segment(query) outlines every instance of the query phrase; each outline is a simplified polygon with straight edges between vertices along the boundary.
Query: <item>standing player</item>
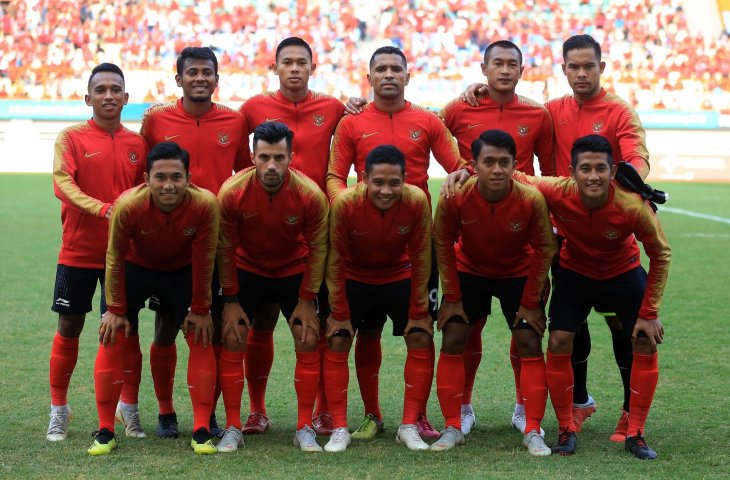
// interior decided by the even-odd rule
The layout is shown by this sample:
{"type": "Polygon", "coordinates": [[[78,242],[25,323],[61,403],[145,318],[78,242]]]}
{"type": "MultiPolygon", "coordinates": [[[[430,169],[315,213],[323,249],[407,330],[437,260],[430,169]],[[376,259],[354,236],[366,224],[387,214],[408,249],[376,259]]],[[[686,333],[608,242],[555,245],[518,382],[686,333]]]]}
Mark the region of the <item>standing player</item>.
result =
{"type": "MultiPolygon", "coordinates": [[[[219,254],[220,279],[223,295],[224,338],[240,332],[238,325],[248,319],[255,324],[260,305],[275,303],[280,306],[289,323],[293,336],[296,359],[294,376],[298,407],[297,430],[293,444],[308,452],[322,451],[311,427],[312,415],[320,377],[320,355],[318,349],[319,322],[315,300],[323,279],[327,249],[328,206],[326,197],[314,182],[299,172],[289,168],[292,158],[292,132],[281,122],[265,122],[254,129],[253,144],[254,168],[240,172],[224,184],[219,194],[222,219],[219,254]]],[[[227,392],[240,403],[243,385],[243,368],[239,362],[236,371],[221,377],[225,403],[228,410],[227,392]]]]}
{"type": "Polygon", "coordinates": [[[212,336],[212,320],[210,314],[211,296],[210,285],[215,257],[219,222],[218,202],[209,191],[190,185],[189,155],[174,142],[162,142],[152,148],[148,156],[145,183],[126,192],[117,203],[112,216],[106,260],[106,294],[108,310],[102,319],[99,335],[100,343],[94,370],[96,400],[99,417],[99,428],[92,446],[87,450],[90,455],[108,455],[116,446],[113,427],[115,407],[120,395],[126,334],[137,329],[139,312],[148,298],[154,296],[171,308],[190,348],[187,381],[192,403],[194,422],[191,446],[196,454],[217,453],[208,428],[216,379],[216,364],[212,348],[207,348],[212,336]]]}
{"type": "MultiPolygon", "coordinates": [[[[266,92],[250,98],[239,109],[250,125],[257,125],[269,121],[277,121],[285,124],[294,133],[292,167],[315,181],[322,191],[326,191],[325,180],[332,136],[344,110],[343,104],[335,98],[309,89],[308,82],[316,67],[309,44],[299,37],[288,37],[277,46],[273,71],[279,77],[280,89],[274,92],[266,92]]],[[[271,427],[267,414],[265,396],[268,377],[273,363],[274,351],[273,333],[279,314],[277,307],[268,306],[256,315],[256,322],[249,333],[244,364],[248,389],[250,413],[243,432],[248,434],[263,433],[271,427]]],[[[318,434],[332,434],[332,423],[321,381],[312,424],[318,434]]],[[[317,298],[318,312],[322,325],[329,314],[326,288],[322,288],[317,298]]],[[[326,344],[325,337],[321,334],[319,350],[322,355],[326,344]]]]}
{"type": "MultiPolygon", "coordinates": [[[[68,387],[77,360],[79,339],[98,282],[104,286],[104,259],[107,245],[108,221],[113,209],[112,204],[120,193],[142,181],[147,146],[143,138],[121,125],[121,112],[128,99],[123,74],[120,68],[113,64],[103,63],[92,69],[84,102],[93,109],[92,119],[63,130],[56,139],[53,177],[55,194],[62,201],[61,214],[63,229],[62,244],[57,268],[53,310],[58,313],[58,329],[53,341],[50,360],[51,417],[46,438],[52,442],[66,439],[71,412],[67,400],[68,387]]],[[[125,406],[123,418],[128,436],[144,437],[139,420],[137,402],[125,406]]],[[[136,344],[139,353],[138,336],[130,337],[129,344],[136,344]]],[[[99,310],[103,313],[106,309],[103,293],[99,310]]],[[[125,375],[125,381],[134,381],[125,375]]]]}
{"type": "Polygon", "coordinates": [[[630,409],[624,447],[640,459],[654,459],[657,455],[647,444],[643,436],[644,428],[658,380],[658,361],[657,344],[662,342],[663,329],[658,312],[667,278],[671,251],[655,213],[641,197],[625,190],[611,181],[615,173],[611,143],[602,136],[590,135],[577,139],[572,148],[571,177],[557,179],[530,177],[530,181],[542,192],[558,227],[565,237],[560,254],[560,263],[553,276],[554,285],[549,312],[550,337],[547,358],[547,383],[559,426],[559,439],[552,452],[568,455],[575,453],[577,440],[572,408],[573,370],[570,363],[574,336],[592,308],[615,313],[622,326],[621,333],[631,339],[633,363],[630,378],[630,409]],[[637,240],[641,242],[650,261],[648,277],[641,265],[637,240]]]}
{"type": "Polygon", "coordinates": [[[363,182],[339,194],[333,203],[330,220],[330,248],[328,258],[327,280],[332,306],[332,316],[328,319],[327,334],[330,346],[325,351],[324,365],[325,385],[333,416],[334,432],[325,447],[326,451],[344,451],[350,443],[350,435],[347,430],[347,391],[349,379],[348,358],[354,332],[361,328],[382,330],[385,314],[393,321],[393,335],[404,337],[408,351],[404,369],[405,388],[403,418],[395,439],[412,450],[424,450],[429,447],[420,437],[416,426],[432,382],[432,322],[428,310],[427,283],[431,268],[431,211],[427,196],[417,186],[405,185],[406,161],[402,152],[392,145],[380,145],[367,154],[363,182]]]}
{"type": "Polygon", "coordinates": [[[540,426],[547,398],[544,358],[541,345],[545,324],[542,296],[555,250],[552,228],[544,199],[536,189],[511,180],[516,165],[517,147],[510,134],[500,130],[487,130],[472,143],[472,164],[477,176],[467,181],[455,196],[440,198],[434,222],[434,239],[444,295],[439,313],[438,328],[443,331],[442,346],[437,372],[437,391],[446,426],[441,438],[431,446],[431,450],[448,450],[464,442],[460,411],[465,380],[464,350],[476,322],[491,313],[492,296],[498,297],[522,363],[518,379],[527,421],[523,442],[531,455],[550,455],[551,451],[545,444],[540,426]]]}
{"type": "MultiPolygon", "coordinates": [[[[152,146],[163,141],[173,140],[190,153],[191,182],[216,194],[222,184],[232,173],[250,165],[250,154],[248,146],[248,127],[245,119],[240,113],[212,101],[212,96],[218,85],[218,64],[216,56],[210,48],[186,47],[177,59],[176,83],[183,91],[183,97],[175,102],[153,107],[145,114],[140,132],[152,146]]],[[[166,438],[173,438],[178,436],[177,420],[172,397],[177,356],[175,342],[177,329],[172,313],[166,305],[152,305],[156,312],[155,337],[150,349],[150,362],[155,391],[159,405],[159,423],[156,435],[166,438]]],[[[214,347],[218,359],[220,354],[219,329],[221,305],[214,301],[212,313],[216,330],[214,347]]],[[[211,422],[211,429],[215,435],[220,434],[213,411],[211,422]]],[[[212,290],[218,292],[217,278],[214,274],[212,290]]]]}
{"type": "MultiPolygon", "coordinates": [[[[481,65],[482,73],[487,77],[487,85],[475,99],[475,105],[468,104],[457,98],[446,105],[440,114],[449,130],[457,139],[461,156],[466,159],[472,159],[471,145],[485,129],[498,129],[508,132],[516,144],[516,169],[534,175],[534,156],[538,157],[541,176],[555,176],[553,127],[550,115],[545,107],[537,102],[516,94],[515,89],[524,69],[521,50],[513,43],[507,40],[499,40],[490,44],[484,53],[484,61],[481,65]]],[[[464,353],[465,382],[461,408],[461,429],[464,434],[469,434],[476,420],[472,405],[472,394],[475,377],[482,358],[482,332],[487,321],[487,317],[475,319],[464,353]]],[[[510,347],[510,356],[515,378],[516,394],[516,404],[511,423],[524,434],[526,420],[519,383],[520,371],[520,356],[513,340],[510,347]]]]}
{"type": "MultiPolygon", "coordinates": [[[[327,193],[332,200],[345,188],[350,168],[354,165],[358,180],[362,179],[366,155],[376,147],[383,144],[392,144],[402,151],[406,158],[408,174],[407,183],[419,187],[429,197],[427,182],[431,152],[447,172],[458,172],[468,178],[467,164],[459,155],[454,139],[439,118],[431,112],[406,100],[404,91],[410,79],[405,56],[398,48],[388,46],[377,49],[370,58],[368,78],[374,94],[374,102],[366,105],[361,114],[345,116],[335,132],[327,177],[327,193]]],[[[380,342],[381,328],[360,329],[355,349],[355,361],[359,385],[365,408],[365,421],[353,434],[353,438],[371,439],[383,427],[378,395],[378,378],[382,357],[380,342]]],[[[433,268],[429,285],[430,311],[434,317],[436,312],[438,279],[437,271],[433,268]]],[[[422,416],[418,422],[420,433],[434,439],[440,435],[430,425],[425,415],[425,402],[422,416]]]]}

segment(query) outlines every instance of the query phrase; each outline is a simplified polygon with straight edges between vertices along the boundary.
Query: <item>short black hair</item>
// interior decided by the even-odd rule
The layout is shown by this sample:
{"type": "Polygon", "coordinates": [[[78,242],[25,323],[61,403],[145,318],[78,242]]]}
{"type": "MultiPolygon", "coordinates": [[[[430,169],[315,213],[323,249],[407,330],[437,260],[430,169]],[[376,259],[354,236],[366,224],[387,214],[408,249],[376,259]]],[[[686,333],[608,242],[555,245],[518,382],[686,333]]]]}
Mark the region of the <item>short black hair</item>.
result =
{"type": "Polygon", "coordinates": [[[394,54],[399,56],[402,58],[404,66],[407,70],[407,60],[403,52],[399,48],[392,46],[386,46],[376,49],[372,55],[369,62],[369,68],[372,69],[375,61],[376,56],[384,54],[394,54]]]}
{"type": "Polygon", "coordinates": [[[214,73],[218,75],[218,61],[216,56],[212,49],[208,47],[185,47],[177,59],[176,67],[178,75],[182,77],[186,60],[191,59],[197,59],[208,60],[212,62],[214,67],[214,73]]]}
{"type": "Polygon", "coordinates": [[[258,141],[264,141],[270,144],[276,144],[285,138],[289,155],[292,153],[292,146],[294,134],[284,123],[278,122],[264,122],[257,126],[253,131],[253,150],[255,152],[258,141]]]}
{"type": "Polygon", "coordinates": [[[109,72],[114,73],[118,75],[122,78],[124,84],[124,76],[121,68],[114,64],[105,62],[94,67],[89,77],[87,85],[87,89],[90,88],[93,77],[97,74],[103,72],[109,72]]]}
{"type": "Polygon", "coordinates": [[[365,161],[365,172],[370,173],[375,165],[382,164],[387,164],[396,166],[400,166],[402,172],[405,176],[406,170],[405,155],[396,146],[389,144],[384,144],[376,147],[367,154],[365,161]]]}
{"type": "Polygon", "coordinates": [[[578,157],[581,153],[591,152],[592,153],[606,153],[609,167],[613,167],[614,163],[612,153],[612,148],[610,142],[605,137],[598,135],[588,135],[577,139],[574,143],[571,150],[571,164],[574,169],[577,167],[578,157]]]}
{"type": "Polygon", "coordinates": [[[306,41],[299,37],[288,37],[279,43],[276,49],[275,56],[275,61],[278,62],[280,53],[284,48],[292,46],[296,46],[304,48],[308,52],[311,62],[313,59],[313,55],[312,50],[310,46],[306,41]]]}
{"type": "Polygon", "coordinates": [[[567,39],[563,44],[563,60],[566,61],[568,52],[572,50],[578,50],[592,48],[594,51],[599,62],[601,59],[601,46],[594,38],[587,34],[582,34],[580,35],[575,35],[567,39]]]}
{"type": "Polygon", "coordinates": [[[471,148],[473,160],[476,161],[484,145],[487,145],[506,150],[512,156],[514,161],[516,158],[516,144],[512,136],[502,130],[496,129],[492,129],[482,132],[472,143],[471,148]]]}
{"type": "Polygon", "coordinates": [[[149,152],[147,156],[147,161],[146,170],[149,175],[153,163],[158,160],[177,159],[183,163],[186,173],[190,172],[189,171],[190,158],[188,152],[176,143],[171,141],[164,141],[155,145],[149,152]]]}
{"type": "Polygon", "coordinates": [[[484,63],[488,63],[488,59],[489,55],[494,48],[512,49],[516,50],[518,54],[519,64],[521,67],[523,59],[522,53],[519,47],[514,43],[508,40],[499,40],[490,44],[486,49],[484,53],[484,63]]]}

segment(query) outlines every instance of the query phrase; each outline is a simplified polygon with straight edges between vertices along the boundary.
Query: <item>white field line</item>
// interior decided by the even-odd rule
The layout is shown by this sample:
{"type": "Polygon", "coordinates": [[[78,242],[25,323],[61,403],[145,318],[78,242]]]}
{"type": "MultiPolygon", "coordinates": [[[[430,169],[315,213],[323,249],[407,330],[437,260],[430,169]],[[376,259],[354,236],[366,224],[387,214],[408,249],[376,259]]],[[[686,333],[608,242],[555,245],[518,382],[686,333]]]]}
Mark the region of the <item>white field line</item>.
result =
{"type": "Polygon", "coordinates": [[[660,212],[666,212],[689,216],[691,217],[704,219],[718,222],[728,224],[730,225],[730,218],[720,217],[718,216],[705,214],[688,210],[681,209],[670,207],[660,206],[660,212]]]}

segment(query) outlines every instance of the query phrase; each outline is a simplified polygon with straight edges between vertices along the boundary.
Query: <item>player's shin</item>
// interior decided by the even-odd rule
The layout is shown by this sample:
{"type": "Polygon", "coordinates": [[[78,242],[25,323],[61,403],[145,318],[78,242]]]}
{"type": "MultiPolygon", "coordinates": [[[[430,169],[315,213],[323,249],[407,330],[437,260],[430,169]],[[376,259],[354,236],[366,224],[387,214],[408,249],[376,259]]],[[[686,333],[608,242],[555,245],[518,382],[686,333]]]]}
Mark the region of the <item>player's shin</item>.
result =
{"type": "Polygon", "coordinates": [[[546,373],[547,385],[558,423],[560,429],[567,429],[570,431],[575,431],[572,412],[573,396],[573,374],[571,366],[571,354],[553,354],[549,350],[547,354],[546,373]]]}
{"type": "Polygon", "coordinates": [[[98,350],[94,368],[95,397],[99,419],[99,430],[104,429],[114,432],[114,420],[117,403],[119,399],[124,377],[124,365],[123,361],[126,344],[125,332],[121,330],[116,332],[115,342],[109,342],[106,346],[100,343],[98,350]]]}
{"type": "Polygon", "coordinates": [[[192,405],[194,420],[193,431],[195,432],[202,428],[208,430],[213,403],[213,399],[217,373],[214,353],[212,348],[203,346],[201,341],[194,343],[195,333],[191,332],[185,335],[190,351],[188,363],[187,379],[192,405]]]}
{"type": "Polygon", "coordinates": [[[240,430],[242,428],[241,419],[241,400],[244,387],[244,370],[243,366],[244,352],[228,350],[224,346],[221,351],[220,359],[218,364],[219,368],[219,379],[226,415],[226,427],[232,426],[240,430]]]}
{"type": "Polygon", "coordinates": [[[464,363],[462,354],[448,354],[441,352],[439,358],[436,376],[437,394],[439,402],[445,421],[445,428],[451,426],[461,431],[461,412],[462,396],[464,388],[464,363]]]}

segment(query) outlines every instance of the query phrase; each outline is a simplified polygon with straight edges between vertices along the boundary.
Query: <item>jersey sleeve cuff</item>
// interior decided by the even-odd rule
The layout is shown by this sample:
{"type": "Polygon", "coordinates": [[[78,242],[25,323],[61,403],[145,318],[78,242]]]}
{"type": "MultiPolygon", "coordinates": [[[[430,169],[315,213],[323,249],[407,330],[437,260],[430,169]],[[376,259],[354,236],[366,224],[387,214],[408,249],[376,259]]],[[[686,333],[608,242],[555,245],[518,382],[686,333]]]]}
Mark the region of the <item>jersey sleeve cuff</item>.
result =
{"type": "Polygon", "coordinates": [[[300,290],[299,295],[299,299],[307,301],[311,301],[315,300],[316,296],[316,293],[300,290]]]}
{"type": "Polygon", "coordinates": [[[111,207],[112,204],[108,203],[105,203],[100,210],[98,215],[100,218],[104,218],[111,207]]]}

